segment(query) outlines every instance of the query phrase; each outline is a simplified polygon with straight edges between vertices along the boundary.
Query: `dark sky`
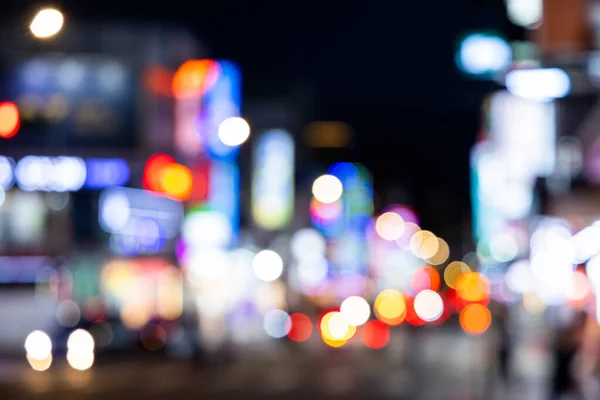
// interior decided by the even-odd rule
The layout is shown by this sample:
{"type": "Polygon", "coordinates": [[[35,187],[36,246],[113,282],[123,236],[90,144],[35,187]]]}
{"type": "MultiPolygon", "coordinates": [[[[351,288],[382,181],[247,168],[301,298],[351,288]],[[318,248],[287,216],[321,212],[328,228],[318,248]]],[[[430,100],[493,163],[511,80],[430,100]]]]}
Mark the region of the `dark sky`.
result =
{"type": "MultiPolygon", "coordinates": [[[[228,58],[239,63],[243,70],[246,99],[275,95],[284,96],[301,91],[309,94],[316,118],[345,120],[358,132],[354,156],[373,170],[380,185],[388,186],[392,182],[408,186],[422,202],[438,191],[455,192],[461,209],[468,208],[468,152],[478,130],[480,102],[485,93],[495,88],[490,83],[470,81],[460,74],[453,61],[459,36],[471,31],[492,29],[507,32],[508,24],[503,12],[502,0],[346,0],[306,0],[301,2],[265,0],[175,0],[161,1],[97,0],[61,0],[55,3],[72,19],[105,19],[172,22],[187,27],[208,43],[215,57],[228,58]]],[[[28,19],[41,3],[29,0],[8,0],[6,14],[28,19]]]]}

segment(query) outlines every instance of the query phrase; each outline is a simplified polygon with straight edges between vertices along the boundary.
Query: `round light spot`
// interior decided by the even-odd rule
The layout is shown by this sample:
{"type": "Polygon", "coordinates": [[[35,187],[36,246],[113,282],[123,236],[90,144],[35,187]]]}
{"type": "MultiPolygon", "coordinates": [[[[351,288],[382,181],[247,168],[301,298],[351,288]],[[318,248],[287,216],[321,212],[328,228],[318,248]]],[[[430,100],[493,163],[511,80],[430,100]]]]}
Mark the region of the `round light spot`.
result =
{"type": "Polygon", "coordinates": [[[77,329],[70,334],[67,342],[67,346],[68,350],[77,353],[90,353],[94,351],[95,344],[94,340],[92,336],[88,331],[81,329],[77,329]]]}
{"type": "Polygon", "coordinates": [[[404,320],[406,315],[406,304],[403,294],[395,290],[389,289],[380,293],[376,298],[374,308],[377,316],[380,320],[388,325],[392,325],[393,326],[401,324],[404,320]]]}
{"type": "Polygon", "coordinates": [[[436,321],[442,315],[444,308],[443,300],[437,292],[430,290],[424,290],[415,297],[414,306],[415,311],[419,318],[425,321],[430,322],[436,321]]]}
{"type": "Polygon", "coordinates": [[[84,353],[79,353],[69,350],[66,357],[69,364],[72,368],[81,371],[87,370],[92,367],[95,359],[94,352],[84,353]]]}
{"type": "Polygon", "coordinates": [[[390,241],[395,241],[402,237],[404,230],[404,222],[403,218],[399,215],[393,212],[386,212],[378,217],[375,224],[375,228],[377,233],[382,239],[390,241]]]}
{"type": "Polygon", "coordinates": [[[47,8],[39,11],[36,15],[29,26],[30,30],[35,37],[42,39],[51,37],[57,34],[62,29],[64,22],[63,14],[58,10],[50,8],[47,8]]]}
{"type": "Polygon", "coordinates": [[[417,257],[422,259],[426,259],[430,258],[434,256],[438,250],[439,246],[438,239],[434,234],[428,231],[418,231],[411,237],[410,242],[410,249],[413,254],[417,257]]]}
{"type": "Polygon", "coordinates": [[[369,304],[366,300],[361,297],[357,296],[351,296],[344,300],[341,305],[340,310],[341,314],[344,316],[348,323],[354,326],[360,326],[366,323],[369,319],[371,313],[369,304]]]}
{"type": "Polygon", "coordinates": [[[65,300],[58,305],[56,315],[58,322],[63,326],[69,328],[73,327],[79,323],[81,316],[81,312],[79,307],[76,303],[71,300],[65,300]]]}
{"type": "Polygon", "coordinates": [[[238,117],[230,117],[221,122],[218,129],[218,136],[222,143],[232,147],[241,145],[250,137],[250,126],[245,119],[238,117]]]}
{"type": "Polygon", "coordinates": [[[312,191],[313,195],[316,199],[322,203],[328,204],[333,203],[340,199],[343,193],[343,187],[342,183],[336,176],[330,175],[323,175],[315,180],[312,187],[312,191]]]}
{"type": "Polygon", "coordinates": [[[492,319],[491,312],[484,306],[480,304],[470,304],[461,310],[459,318],[460,324],[464,331],[472,335],[479,335],[485,332],[491,324],[492,319]]]}
{"type": "Polygon", "coordinates": [[[471,271],[467,264],[463,262],[455,261],[448,265],[444,271],[444,280],[447,286],[451,288],[455,288],[455,283],[459,276],[463,274],[471,271]]]}
{"type": "Polygon", "coordinates": [[[279,310],[272,310],[266,314],[264,318],[263,325],[265,331],[270,337],[278,339],[286,336],[290,332],[291,328],[291,322],[290,317],[285,311],[279,310]]]}
{"type": "Polygon", "coordinates": [[[326,241],[322,234],[315,230],[310,228],[306,228],[298,231],[291,237],[290,245],[292,254],[296,260],[300,260],[308,254],[320,254],[324,255],[326,251],[326,241]]]}
{"type": "Polygon", "coordinates": [[[277,253],[271,250],[263,250],[255,255],[252,263],[252,267],[255,274],[260,280],[267,282],[273,281],[279,278],[283,271],[283,260],[277,253]]]}
{"type": "Polygon", "coordinates": [[[25,349],[29,357],[35,360],[43,360],[50,356],[52,351],[52,343],[50,337],[46,333],[42,331],[37,330],[30,333],[27,337],[25,343],[25,349]]]}

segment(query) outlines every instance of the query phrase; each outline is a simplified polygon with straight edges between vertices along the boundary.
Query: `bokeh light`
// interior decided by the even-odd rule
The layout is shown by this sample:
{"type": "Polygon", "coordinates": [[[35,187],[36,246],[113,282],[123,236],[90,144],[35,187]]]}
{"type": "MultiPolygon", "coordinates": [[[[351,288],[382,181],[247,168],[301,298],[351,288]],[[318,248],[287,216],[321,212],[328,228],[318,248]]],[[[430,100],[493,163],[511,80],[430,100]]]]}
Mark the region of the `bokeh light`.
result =
{"type": "Polygon", "coordinates": [[[387,325],[377,320],[373,320],[368,322],[362,327],[361,332],[361,336],[362,340],[366,347],[374,350],[381,349],[387,346],[389,342],[390,338],[390,331],[387,325]]]}
{"type": "Polygon", "coordinates": [[[459,297],[464,300],[470,302],[478,302],[486,300],[489,296],[490,292],[490,284],[487,278],[481,274],[476,272],[467,272],[467,273],[460,275],[455,282],[455,288],[459,297]]]}
{"type": "Polygon", "coordinates": [[[440,295],[436,292],[432,290],[424,290],[417,294],[414,300],[414,308],[417,315],[423,320],[427,322],[433,322],[440,318],[444,310],[444,304],[440,295]]]}
{"type": "Polygon", "coordinates": [[[46,358],[38,360],[33,358],[28,354],[27,354],[26,358],[32,369],[36,371],[41,372],[48,370],[51,367],[53,360],[52,354],[48,354],[46,358]]]}
{"type": "Polygon", "coordinates": [[[436,253],[432,257],[425,259],[428,263],[435,266],[440,265],[446,262],[450,256],[450,252],[449,247],[446,241],[440,238],[437,238],[438,243],[438,247],[436,253]]]}
{"type": "Polygon", "coordinates": [[[0,138],[8,139],[16,135],[19,129],[20,125],[20,116],[19,111],[17,107],[14,103],[8,102],[0,102],[0,138]]]}
{"type": "Polygon", "coordinates": [[[394,241],[398,239],[403,236],[404,230],[404,222],[403,218],[399,215],[393,212],[387,212],[377,217],[375,225],[375,229],[377,233],[382,239],[390,241],[394,241]]]}
{"type": "Polygon", "coordinates": [[[492,317],[491,313],[488,308],[480,304],[470,304],[461,310],[459,318],[460,324],[464,331],[472,335],[479,335],[485,332],[489,327],[491,325],[492,317]]]}
{"type": "Polygon", "coordinates": [[[322,175],[314,181],[312,188],[313,197],[322,203],[328,204],[333,203],[339,200],[343,193],[343,186],[341,181],[336,176],[330,175],[322,175]]]}
{"type": "Polygon", "coordinates": [[[70,329],[79,323],[81,316],[81,312],[79,307],[76,303],[71,300],[62,301],[57,307],[56,317],[59,324],[70,329]]]}
{"type": "Polygon", "coordinates": [[[350,328],[350,325],[342,313],[338,312],[333,312],[327,321],[327,329],[323,331],[328,333],[326,336],[330,337],[335,340],[345,340],[345,338],[349,332],[350,328]]]}
{"type": "Polygon", "coordinates": [[[33,19],[29,27],[32,34],[36,37],[42,39],[49,38],[56,35],[62,28],[64,23],[64,18],[62,13],[55,9],[47,8],[39,11],[33,19]]]}
{"type": "Polygon", "coordinates": [[[425,290],[430,290],[437,291],[440,286],[440,277],[438,272],[433,268],[429,266],[425,266],[416,270],[413,274],[411,280],[411,286],[415,293],[425,290]]]}
{"type": "Polygon", "coordinates": [[[288,335],[289,339],[295,342],[303,342],[309,339],[312,333],[313,327],[312,321],[309,317],[305,315],[300,313],[290,315],[290,322],[291,326],[288,335]]]}
{"type": "Polygon", "coordinates": [[[406,314],[406,306],[405,299],[402,293],[392,289],[388,289],[380,293],[377,297],[375,301],[374,307],[377,318],[388,325],[395,326],[400,324],[404,321],[406,314]]]}
{"type": "Polygon", "coordinates": [[[83,329],[77,329],[70,334],[68,338],[67,345],[68,350],[77,353],[89,353],[94,351],[95,343],[93,338],[91,334],[87,331],[83,329]]]}
{"type": "Polygon", "coordinates": [[[417,257],[426,260],[424,259],[432,258],[437,252],[439,247],[438,238],[432,233],[428,231],[418,231],[411,237],[410,242],[410,249],[413,254],[417,257]]]}
{"type": "Polygon", "coordinates": [[[157,192],[162,192],[162,171],[168,166],[175,163],[174,158],[169,155],[163,154],[156,154],[149,158],[146,163],[143,175],[143,185],[145,189],[157,192]]]}
{"type": "Polygon", "coordinates": [[[290,331],[292,327],[292,322],[289,315],[285,311],[281,310],[271,310],[264,316],[263,325],[265,331],[270,337],[278,339],[286,336],[290,331]]]}
{"type": "Polygon", "coordinates": [[[250,137],[250,127],[245,119],[238,117],[230,117],[221,122],[218,129],[218,136],[222,143],[228,146],[234,147],[235,146],[239,146],[245,142],[250,137]]]}
{"type": "Polygon", "coordinates": [[[360,326],[366,323],[369,318],[371,313],[369,304],[366,300],[361,297],[357,296],[352,296],[345,299],[342,303],[340,309],[341,315],[342,313],[348,322],[348,323],[354,326],[360,326]]]}
{"type": "Polygon", "coordinates": [[[160,183],[161,191],[168,196],[181,201],[187,200],[190,196],[193,184],[192,172],[184,165],[172,163],[164,166],[160,172],[160,183]]]}
{"type": "Polygon", "coordinates": [[[300,260],[308,254],[317,254],[324,255],[326,252],[326,241],[322,234],[315,230],[310,228],[305,228],[295,232],[290,241],[290,246],[292,254],[296,260],[300,260]]]}
{"type": "Polygon", "coordinates": [[[35,360],[43,360],[50,356],[52,352],[52,342],[49,336],[45,332],[37,330],[30,333],[27,337],[25,343],[25,349],[29,357],[35,360]]]}
{"type": "Polygon", "coordinates": [[[405,222],[403,226],[404,228],[404,233],[400,238],[395,241],[398,246],[404,250],[410,250],[410,243],[411,239],[415,234],[421,230],[417,224],[410,222],[405,222]]]}
{"type": "Polygon", "coordinates": [[[259,279],[265,282],[270,282],[279,278],[283,271],[283,260],[275,251],[269,250],[263,250],[255,255],[252,263],[252,267],[255,274],[259,279]]]}
{"type": "Polygon", "coordinates": [[[66,358],[70,366],[74,369],[81,371],[87,370],[93,366],[95,358],[94,353],[85,353],[81,354],[79,353],[73,352],[69,350],[67,353],[66,358]]]}
{"type": "Polygon", "coordinates": [[[470,272],[471,270],[465,262],[454,261],[447,266],[444,271],[444,280],[447,286],[451,288],[455,288],[455,284],[457,279],[463,274],[470,272]]]}

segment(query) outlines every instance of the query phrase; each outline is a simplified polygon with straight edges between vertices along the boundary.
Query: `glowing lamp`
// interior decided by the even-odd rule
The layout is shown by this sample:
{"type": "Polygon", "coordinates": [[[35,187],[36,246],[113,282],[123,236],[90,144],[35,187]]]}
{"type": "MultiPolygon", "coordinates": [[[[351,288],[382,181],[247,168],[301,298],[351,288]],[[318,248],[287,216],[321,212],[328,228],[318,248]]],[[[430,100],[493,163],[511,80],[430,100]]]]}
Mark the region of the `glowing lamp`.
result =
{"type": "Polygon", "coordinates": [[[8,139],[16,135],[19,129],[20,125],[20,116],[19,111],[17,107],[14,103],[8,102],[2,102],[0,105],[0,138],[8,139]]]}

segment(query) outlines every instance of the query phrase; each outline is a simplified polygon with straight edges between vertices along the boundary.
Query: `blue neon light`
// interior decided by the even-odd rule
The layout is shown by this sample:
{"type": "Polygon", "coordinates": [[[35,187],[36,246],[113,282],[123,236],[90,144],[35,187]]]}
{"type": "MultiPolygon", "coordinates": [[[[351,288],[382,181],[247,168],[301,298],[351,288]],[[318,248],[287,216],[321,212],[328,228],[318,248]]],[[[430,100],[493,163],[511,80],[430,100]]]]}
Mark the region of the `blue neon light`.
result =
{"type": "Polygon", "coordinates": [[[228,61],[218,61],[220,69],[218,80],[210,90],[205,93],[203,100],[203,108],[198,117],[197,124],[197,129],[203,141],[205,142],[208,153],[214,159],[229,159],[235,157],[239,151],[239,146],[229,146],[222,143],[218,136],[219,125],[227,118],[240,116],[241,108],[241,74],[239,68],[234,64],[228,61]]]}
{"type": "Polygon", "coordinates": [[[130,169],[126,161],[118,158],[108,159],[97,158],[95,159],[88,159],[85,161],[87,172],[85,187],[89,189],[100,189],[112,187],[123,186],[127,184],[130,178],[130,169]]]}
{"type": "Polygon", "coordinates": [[[240,173],[239,168],[235,162],[227,161],[215,161],[211,167],[210,187],[209,194],[208,205],[211,210],[222,212],[230,219],[233,235],[231,244],[235,245],[239,234],[240,218],[240,173]]]}

